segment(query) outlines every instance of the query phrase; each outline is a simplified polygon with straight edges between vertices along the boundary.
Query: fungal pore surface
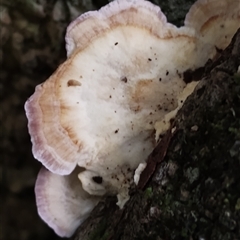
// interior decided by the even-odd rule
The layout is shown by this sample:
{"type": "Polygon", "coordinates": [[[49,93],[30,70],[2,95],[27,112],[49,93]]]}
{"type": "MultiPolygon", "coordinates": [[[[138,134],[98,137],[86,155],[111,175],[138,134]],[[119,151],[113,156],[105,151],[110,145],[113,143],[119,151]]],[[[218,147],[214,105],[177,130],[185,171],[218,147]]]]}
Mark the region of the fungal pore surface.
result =
{"type": "MultiPolygon", "coordinates": [[[[179,108],[179,96],[185,100],[191,91],[184,91],[188,93],[183,98],[182,93],[186,86],[182,74],[187,70],[193,70],[203,66],[209,58],[214,58],[217,49],[226,47],[239,26],[239,1],[225,0],[199,0],[192,7],[186,17],[185,25],[179,28],[167,22],[165,15],[161,12],[160,8],[147,1],[141,0],[117,0],[96,11],[85,13],[79,17],[68,26],[66,36],[67,59],[45,82],[36,87],[35,93],[27,100],[25,107],[32,144],[34,157],[42,163],[44,167],[39,174],[35,187],[38,211],[43,220],[61,236],[71,236],[75,230],[89,215],[102,196],[109,195],[116,195],[118,199],[117,204],[121,209],[129,198],[128,189],[134,178],[134,172],[139,165],[144,166],[146,159],[156,145],[154,126],[156,122],[165,119],[167,114],[179,108]]],[[[158,133],[159,134],[168,127],[164,126],[158,133]]],[[[135,176],[135,180],[140,178],[135,176]]]]}

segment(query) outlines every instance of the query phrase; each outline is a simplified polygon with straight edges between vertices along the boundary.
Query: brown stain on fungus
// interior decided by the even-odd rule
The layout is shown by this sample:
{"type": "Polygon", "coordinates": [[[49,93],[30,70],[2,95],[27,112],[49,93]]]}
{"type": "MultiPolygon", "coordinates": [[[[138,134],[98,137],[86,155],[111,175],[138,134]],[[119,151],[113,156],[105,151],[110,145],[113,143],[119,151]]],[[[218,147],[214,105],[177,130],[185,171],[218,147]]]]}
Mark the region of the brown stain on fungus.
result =
{"type": "Polygon", "coordinates": [[[131,25],[132,21],[132,18],[129,18],[129,14],[132,14],[133,16],[138,14],[139,10],[134,7],[130,7],[130,8],[122,10],[123,11],[119,11],[117,15],[114,15],[110,17],[109,18],[110,21],[108,22],[111,24],[109,24],[111,28],[112,28],[118,25],[118,21],[115,20],[121,15],[124,20],[125,18],[126,24],[127,25],[131,25]]]}
{"type": "MultiPolygon", "coordinates": [[[[83,149],[84,145],[81,139],[79,139],[74,131],[71,126],[63,126],[64,129],[67,133],[71,141],[74,145],[78,147],[78,152],[79,152],[83,149]]],[[[60,142],[60,139],[59,140],[60,142]]]]}
{"type": "Polygon", "coordinates": [[[79,81],[72,79],[70,80],[68,80],[67,85],[68,87],[77,86],[81,86],[81,83],[79,81]]]}
{"type": "Polygon", "coordinates": [[[132,94],[132,98],[134,102],[139,103],[143,100],[144,100],[148,93],[148,88],[149,90],[151,83],[152,85],[153,80],[140,80],[136,85],[136,86],[132,94]]]}
{"type": "Polygon", "coordinates": [[[220,17],[217,15],[215,16],[214,16],[208,19],[202,26],[200,30],[202,32],[204,32],[206,30],[210,28],[208,27],[220,17]]]}

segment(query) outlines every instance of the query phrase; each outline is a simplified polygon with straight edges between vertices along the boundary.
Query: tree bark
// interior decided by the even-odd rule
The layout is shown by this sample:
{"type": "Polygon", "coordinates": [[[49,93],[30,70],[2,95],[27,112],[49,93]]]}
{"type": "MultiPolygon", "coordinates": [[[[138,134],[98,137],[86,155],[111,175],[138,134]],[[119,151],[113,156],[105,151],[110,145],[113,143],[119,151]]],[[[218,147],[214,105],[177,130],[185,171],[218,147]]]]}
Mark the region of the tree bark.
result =
{"type": "Polygon", "coordinates": [[[228,47],[219,56],[215,61],[206,63],[202,79],[193,93],[186,101],[178,113],[172,126],[176,128],[175,133],[172,137],[164,159],[158,159],[164,146],[161,141],[149,158],[149,164],[157,165],[153,176],[149,175],[150,179],[141,190],[133,186],[131,190],[131,198],[122,211],[117,208],[115,198],[108,198],[97,206],[87,221],[79,227],[78,231],[72,239],[77,240],[108,240],[112,239],[116,240],[151,239],[157,240],[164,239],[227,239],[240,239],[240,111],[240,74],[237,70],[240,64],[240,29],[228,47]]]}

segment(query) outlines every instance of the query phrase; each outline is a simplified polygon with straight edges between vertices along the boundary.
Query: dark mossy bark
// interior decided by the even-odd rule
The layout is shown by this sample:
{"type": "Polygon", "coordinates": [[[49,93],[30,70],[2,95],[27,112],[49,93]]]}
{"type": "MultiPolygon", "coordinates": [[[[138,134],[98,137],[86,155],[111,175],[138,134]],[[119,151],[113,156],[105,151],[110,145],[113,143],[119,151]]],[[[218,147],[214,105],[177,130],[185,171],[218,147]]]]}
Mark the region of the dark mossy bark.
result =
{"type": "MultiPolygon", "coordinates": [[[[240,112],[240,73],[237,73],[237,69],[240,64],[240,29],[229,47],[213,62],[209,62],[205,67],[204,75],[194,92],[187,100],[177,116],[173,125],[177,129],[169,145],[165,159],[158,165],[157,169],[144,189],[138,190],[133,188],[131,198],[122,211],[115,206],[116,199],[107,199],[105,204],[101,203],[94,211],[90,218],[81,226],[73,239],[78,240],[107,240],[112,239],[116,240],[165,239],[208,239],[225,240],[240,239],[240,112]]],[[[158,153],[154,153],[153,160],[157,162],[158,153]]]]}

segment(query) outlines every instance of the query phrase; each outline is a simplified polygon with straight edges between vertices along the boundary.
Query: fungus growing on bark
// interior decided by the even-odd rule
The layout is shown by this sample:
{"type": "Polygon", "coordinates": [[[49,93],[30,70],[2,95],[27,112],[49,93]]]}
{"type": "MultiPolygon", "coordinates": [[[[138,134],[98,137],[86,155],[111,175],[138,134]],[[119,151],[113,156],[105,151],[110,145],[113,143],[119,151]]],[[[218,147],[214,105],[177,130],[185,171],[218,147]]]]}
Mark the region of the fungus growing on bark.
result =
{"type": "MultiPolygon", "coordinates": [[[[211,31],[218,25],[218,21],[229,22],[227,32],[229,40],[236,30],[238,24],[239,10],[237,6],[225,8],[223,6],[233,4],[228,0],[223,0],[222,7],[214,8],[214,15],[209,11],[205,12],[205,8],[217,0],[206,1],[199,0],[192,8],[186,18],[184,27],[178,28],[167,22],[165,16],[158,7],[149,2],[141,0],[116,0],[97,11],[89,12],[82,15],[69,25],[66,36],[67,59],[46,82],[36,87],[35,93],[26,102],[25,107],[32,144],[34,157],[42,163],[46,169],[40,171],[35,190],[39,215],[61,236],[70,236],[79,224],[84,221],[99,200],[99,196],[110,195],[117,195],[119,208],[129,199],[128,192],[129,187],[133,180],[134,172],[138,165],[143,166],[148,156],[155,146],[154,125],[156,121],[163,119],[165,115],[178,108],[178,97],[186,86],[182,78],[184,72],[189,69],[195,69],[204,65],[215,50],[215,38],[212,42],[211,31]],[[203,21],[199,21],[199,17],[205,17],[203,21]],[[78,179],[76,173],[79,167],[78,179]]],[[[134,181],[138,181],[141,169],[138,170],[134,181]]]]}

